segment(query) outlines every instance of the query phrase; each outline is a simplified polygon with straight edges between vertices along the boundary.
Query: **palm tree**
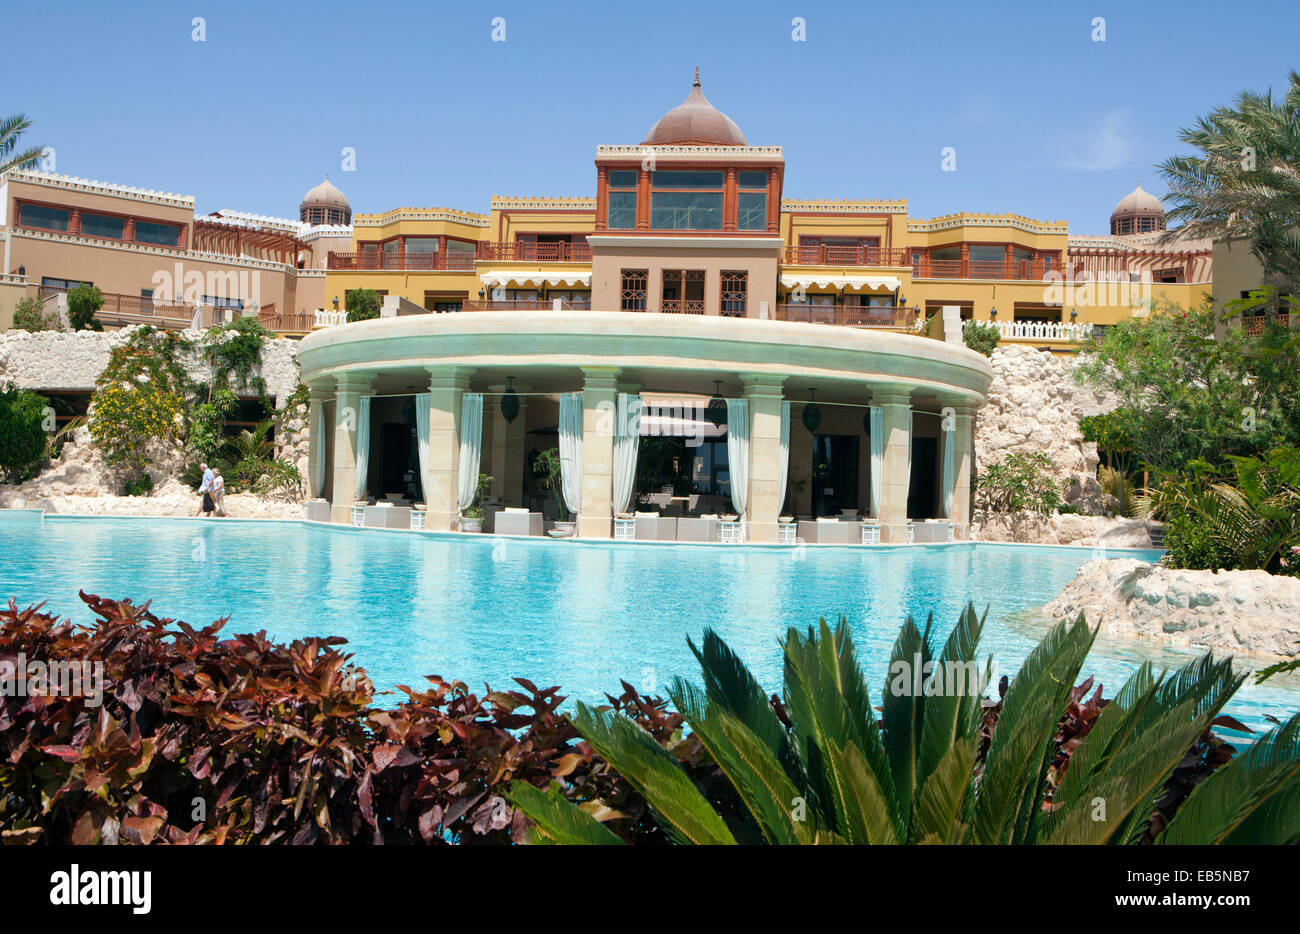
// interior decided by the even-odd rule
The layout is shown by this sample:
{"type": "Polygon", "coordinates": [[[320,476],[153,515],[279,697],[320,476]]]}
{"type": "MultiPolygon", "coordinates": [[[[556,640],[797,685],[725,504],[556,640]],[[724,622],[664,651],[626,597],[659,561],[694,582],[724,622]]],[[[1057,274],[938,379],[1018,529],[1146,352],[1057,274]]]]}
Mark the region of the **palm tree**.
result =
{"type": "Polygon", "coordinates": [[[23,114],[17,114],[0,120],[0,174],[15,170],[30,169],[36,166],[44,150],[44,146],[38,146],[16,153],[20,135],[31,127],[32,121],[23,114]]]}
{"type": "MultiPolygon", "coordinates": [[[[985,707],[981,690],[915,690],[905,671],[919,661],[926,672],[979,671],[975,653],[984,623],[969,606],[936,657],[931,651],[930,624],[923,633],[908,618],[892,651],[891,675],[877,715],[846,624],[786,634],[783,701],[768,698],[739,658],[710,630],[695,653],[703,668],[703,688],[677,679],[668,694],[722,777],[720,792],[694,780],[677,756],[623,714],[579,704],[574,723],[588,744],[640,795],[669,839],[681,843],[1002,843],[1285,843],[1300,840],[1300,714],[1271,731],[1226,765],[1219,765],[1190,792],[1173,775],[1201,745],[1223,706],[1243,681],[1230,662],[1207,655],[1168,675],[1143,664],[1086,728],[1063,741],[1062,728],[1087,687],[1071,688],[1096,634],[1082,620],[1057,625],[1029,656],[995,708],[985,707]]],[[[613,810],[597,799],[575,806],[554,783],[547,791],[516,781],[507,796],[530,819],[537,842],[622,843],[622,838],[596,818],[613,810]]]]}
{"type": "MultiPolygon", "coordinates": [[[[1158,166],[1170,188],[1168,199],[1174,206],[1167,214],[1168,221],[1183,221],[1182,226],[1166,234],[1165,241],[1186,237],[1248,238],[1263,268],[1265,282],[1281,294],[1300,294],[1300,134],[1300,74],[1292,70],[1287,91],[1280,100],[1270,93],[1243,92],[1233,107],[1220,107],[1180,133],[1182,141],[1200,150],[1201,155],[1171,157],[1158,166]]],[[[1276,298],[1270,303],[1269,314],[1276,311],[1276,298]]]]}

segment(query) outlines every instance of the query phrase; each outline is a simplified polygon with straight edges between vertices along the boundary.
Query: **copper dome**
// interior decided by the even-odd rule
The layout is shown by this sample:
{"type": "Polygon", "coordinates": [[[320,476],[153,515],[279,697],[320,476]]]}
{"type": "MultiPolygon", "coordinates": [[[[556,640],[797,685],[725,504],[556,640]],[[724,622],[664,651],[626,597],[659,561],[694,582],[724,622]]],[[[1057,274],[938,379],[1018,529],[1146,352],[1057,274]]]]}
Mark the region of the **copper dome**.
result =
{"type": "Polygon", "coordinates": [[[685,101],[665,114],[651,129],[641,145],[682,145],[747,146],[745,136],[735,122],[711,105],[702,93],[697,69],[693,88],[685,101]]]}

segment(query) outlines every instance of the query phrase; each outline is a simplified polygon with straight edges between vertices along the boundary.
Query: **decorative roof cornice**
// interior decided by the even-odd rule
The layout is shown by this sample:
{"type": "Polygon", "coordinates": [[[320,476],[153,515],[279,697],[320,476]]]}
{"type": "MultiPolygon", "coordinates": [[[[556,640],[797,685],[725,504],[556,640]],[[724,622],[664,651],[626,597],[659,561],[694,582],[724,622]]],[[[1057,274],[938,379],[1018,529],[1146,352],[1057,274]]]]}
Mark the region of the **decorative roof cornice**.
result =
{"type": "Polygon", "coordinates": [[[322,238],[351,238],[353,230],[352,225],[319,225],[308,227],[303,233],[299,235],[299,239],[304,242],[310,242],[322,238]]]}
{"type": "Polygon", "coordinates": [[[15,170],[0,176],[0,181],[7,180],[83,193],[105,195],[193,210],[194,198],[190,196],[104,182],[71,176],[31,171],[15,170]]]}
{"type": "Polygon", "coordinates": [[[1041,221],[1015,214],[991,214],[960,212],[927,220],[921,219],[910,221],[908,225],[909,232],[932,232],[963,227],[1009,227],[1031,233],[1063,235],[1068,234],[1068,221],[1041,221]]]}
{"type": "Polygon", "coordinates": [[[907,199],[874,200],[862,199],[781,199],[781,210],[787,212],[830,213],[880,213],[907,214],[907,199]]]}
{"type": "Polygon", "coordinates": [[[297,234],[306,230],[311,226],[303,222],[290,219],[257,214],[250,212],[232,210],[228,209],[202,216],[195,219],[242,227],[258,227],[297,234]]]}
{"type": "Polygon", "coordinates": [[[596,204],[594,197],[536,197],[492,196],[491,207],[495,210],[555,210],[594,211],[596,204]]]}
{"type": "Polygon", "coordinates": [[[783,150],[781,146],[698,146],[676,145],[644,145],[628,146],[598,145],[596,155],[597,159],[693,159],[714,159],[752,161],[783,161],[783,150]]]}
{"type": "Polygon", "coordinates": [[[490,226],[490,219],[488,215],[442,207],[402,207],[378,214],[359,214],[353,216],[353,228],[382,226],[399,221],[444,221],[486,228],[490,226]]]}
{"type": "Polygon", "coordinates": [[[140,244],[92,238],[76,235],[26,229],[11,229],[10,236],[65,243],[158,256],[172,261],[187,260],[247,267],[276,272],[295,271],[289,264],[243,256],[237,257],[213,252],[171,249],[140,244]]]}

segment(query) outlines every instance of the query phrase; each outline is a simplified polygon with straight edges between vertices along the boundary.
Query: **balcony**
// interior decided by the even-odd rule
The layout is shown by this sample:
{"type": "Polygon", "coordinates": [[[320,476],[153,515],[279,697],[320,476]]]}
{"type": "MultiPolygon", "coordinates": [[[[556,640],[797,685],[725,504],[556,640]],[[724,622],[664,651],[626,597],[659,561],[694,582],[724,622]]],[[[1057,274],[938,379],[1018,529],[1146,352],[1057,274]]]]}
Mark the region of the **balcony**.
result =
{"type": "MultiPolygon", "coordinates": [[[[147,297],[101,292],[103,304],[94,317],[102,325],[112,327],[123,327],[134,324],[149,324],[162,329],[173,330],[183,330],[192,327],[196,309],[192,306],[159,302],[147,297]]],[[[29,295],[39,298],[46,303],[45,310],[47,314],[53,313],[59,296],[69,291],[62,287],[32,285],[28,289],[29,295]]],[[[219,310],[203,305],[203,312],[200,316],[201,323],[208,327],[214,318],[220,317],[219,310]]]]}
{"type": "Polygon", "coordinates": [[[885,249],[867,246],[858,247],[817,245],[802,245],[785,248],[784,265],[856,267],[898,267],[908,265],[906,249],[885,249]]]}
{"type": "Polygon", "coordinates": [[[555,310],[557,302],[560,310],[590,310],[590,301],[571,301],[555,299],[490,300],[472,300],[462,302],[462,311],[468,312],[491,311],[516,311],[555,310]]]}
{"type": "Polygon", "coordinates": [[[258,313],[258,321],[263,327],[282,335],[304,336],[318,326],[317,319],[318,312],[294,313],[282,313],[277,310],[275,304],[261,307],[258,313]]]}
{"type": "Polygon", "coordinates": [[[376,251],[345,253],[330,251],[326,269],[345,271],[473,271],[475,267],[476,253],[383,253],[376,251]]]}
{"type": "Polygon", "coordinates": [[[591,261],[591,248],[587,243],[547,242],[535,242],[518,241],[514,242],[484,242],[479,244],[480,259],[487,261],[553,262],[578,262],[585,263],[591,261]]]}
{"type": "Polygon", "coordinates": [[[705,311],[705,300],[662,299],[660,311],[664,314],[680,314],[703,315],[705,311]]]}
{"type": "Polygon", "coordinates": [[[1062,272],[1056,264],[1049,264],[1041,260],[1002,261],[962,260],[936,260],[920,258],[912,265],[914,278],[973,279],[990,279],[1020,281],[1043,281],[1049,273],[1062,272]]]}
{"type": "Polygon", "coordinates": [[[918,311],[915,307],[883,306],[816,305],[802,304],[776,304],[774,316],[776,320],[834,325],[859,328],[884,328],[905,329],[914,327],[918,311]]]}
{"type": "MultiPolygon", "coordinates": [[[[1089,323],[1072,323],[1025,321],[982,321],[977,323],[987,326],[991,325],[997,329],[1002,339],[1011,340],[1045,340],[1079,342],[1089,339],[1093,333],[1093,325],[1089,323]]],[[[973,322],[967,319],[963,324],[963,329],[969,327],[973,322]]]]}

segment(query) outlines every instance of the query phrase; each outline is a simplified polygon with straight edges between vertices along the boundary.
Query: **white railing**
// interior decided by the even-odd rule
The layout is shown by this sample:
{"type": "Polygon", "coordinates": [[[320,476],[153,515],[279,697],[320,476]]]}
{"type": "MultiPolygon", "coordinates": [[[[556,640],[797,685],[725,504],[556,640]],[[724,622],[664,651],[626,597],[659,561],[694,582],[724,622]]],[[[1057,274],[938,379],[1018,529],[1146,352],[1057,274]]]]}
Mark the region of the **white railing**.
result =
{"type": "Polygon", "coordinates": [[[315,328],[321,328],[344,324],[347,320],[347,312],[343,311],[329,311],[321,309],[317,309],[314,313],[315,318],[314,325],[315,328]]]}
{"type": "MultiPolygon", "coordinates": [[[[1001,339],[1037,339],[1071,341],[1079,341],[1087,339],[1092,335],[1094,325],[1085,323],[1073,323],[1065,324],[1052,322],[1007,321],[977,322],[984,325],[991,324],[998,329],[1001,339]]],[[[968,320],[964,323],[964,327],[968,327],[976,322],[968,320]]]]}

